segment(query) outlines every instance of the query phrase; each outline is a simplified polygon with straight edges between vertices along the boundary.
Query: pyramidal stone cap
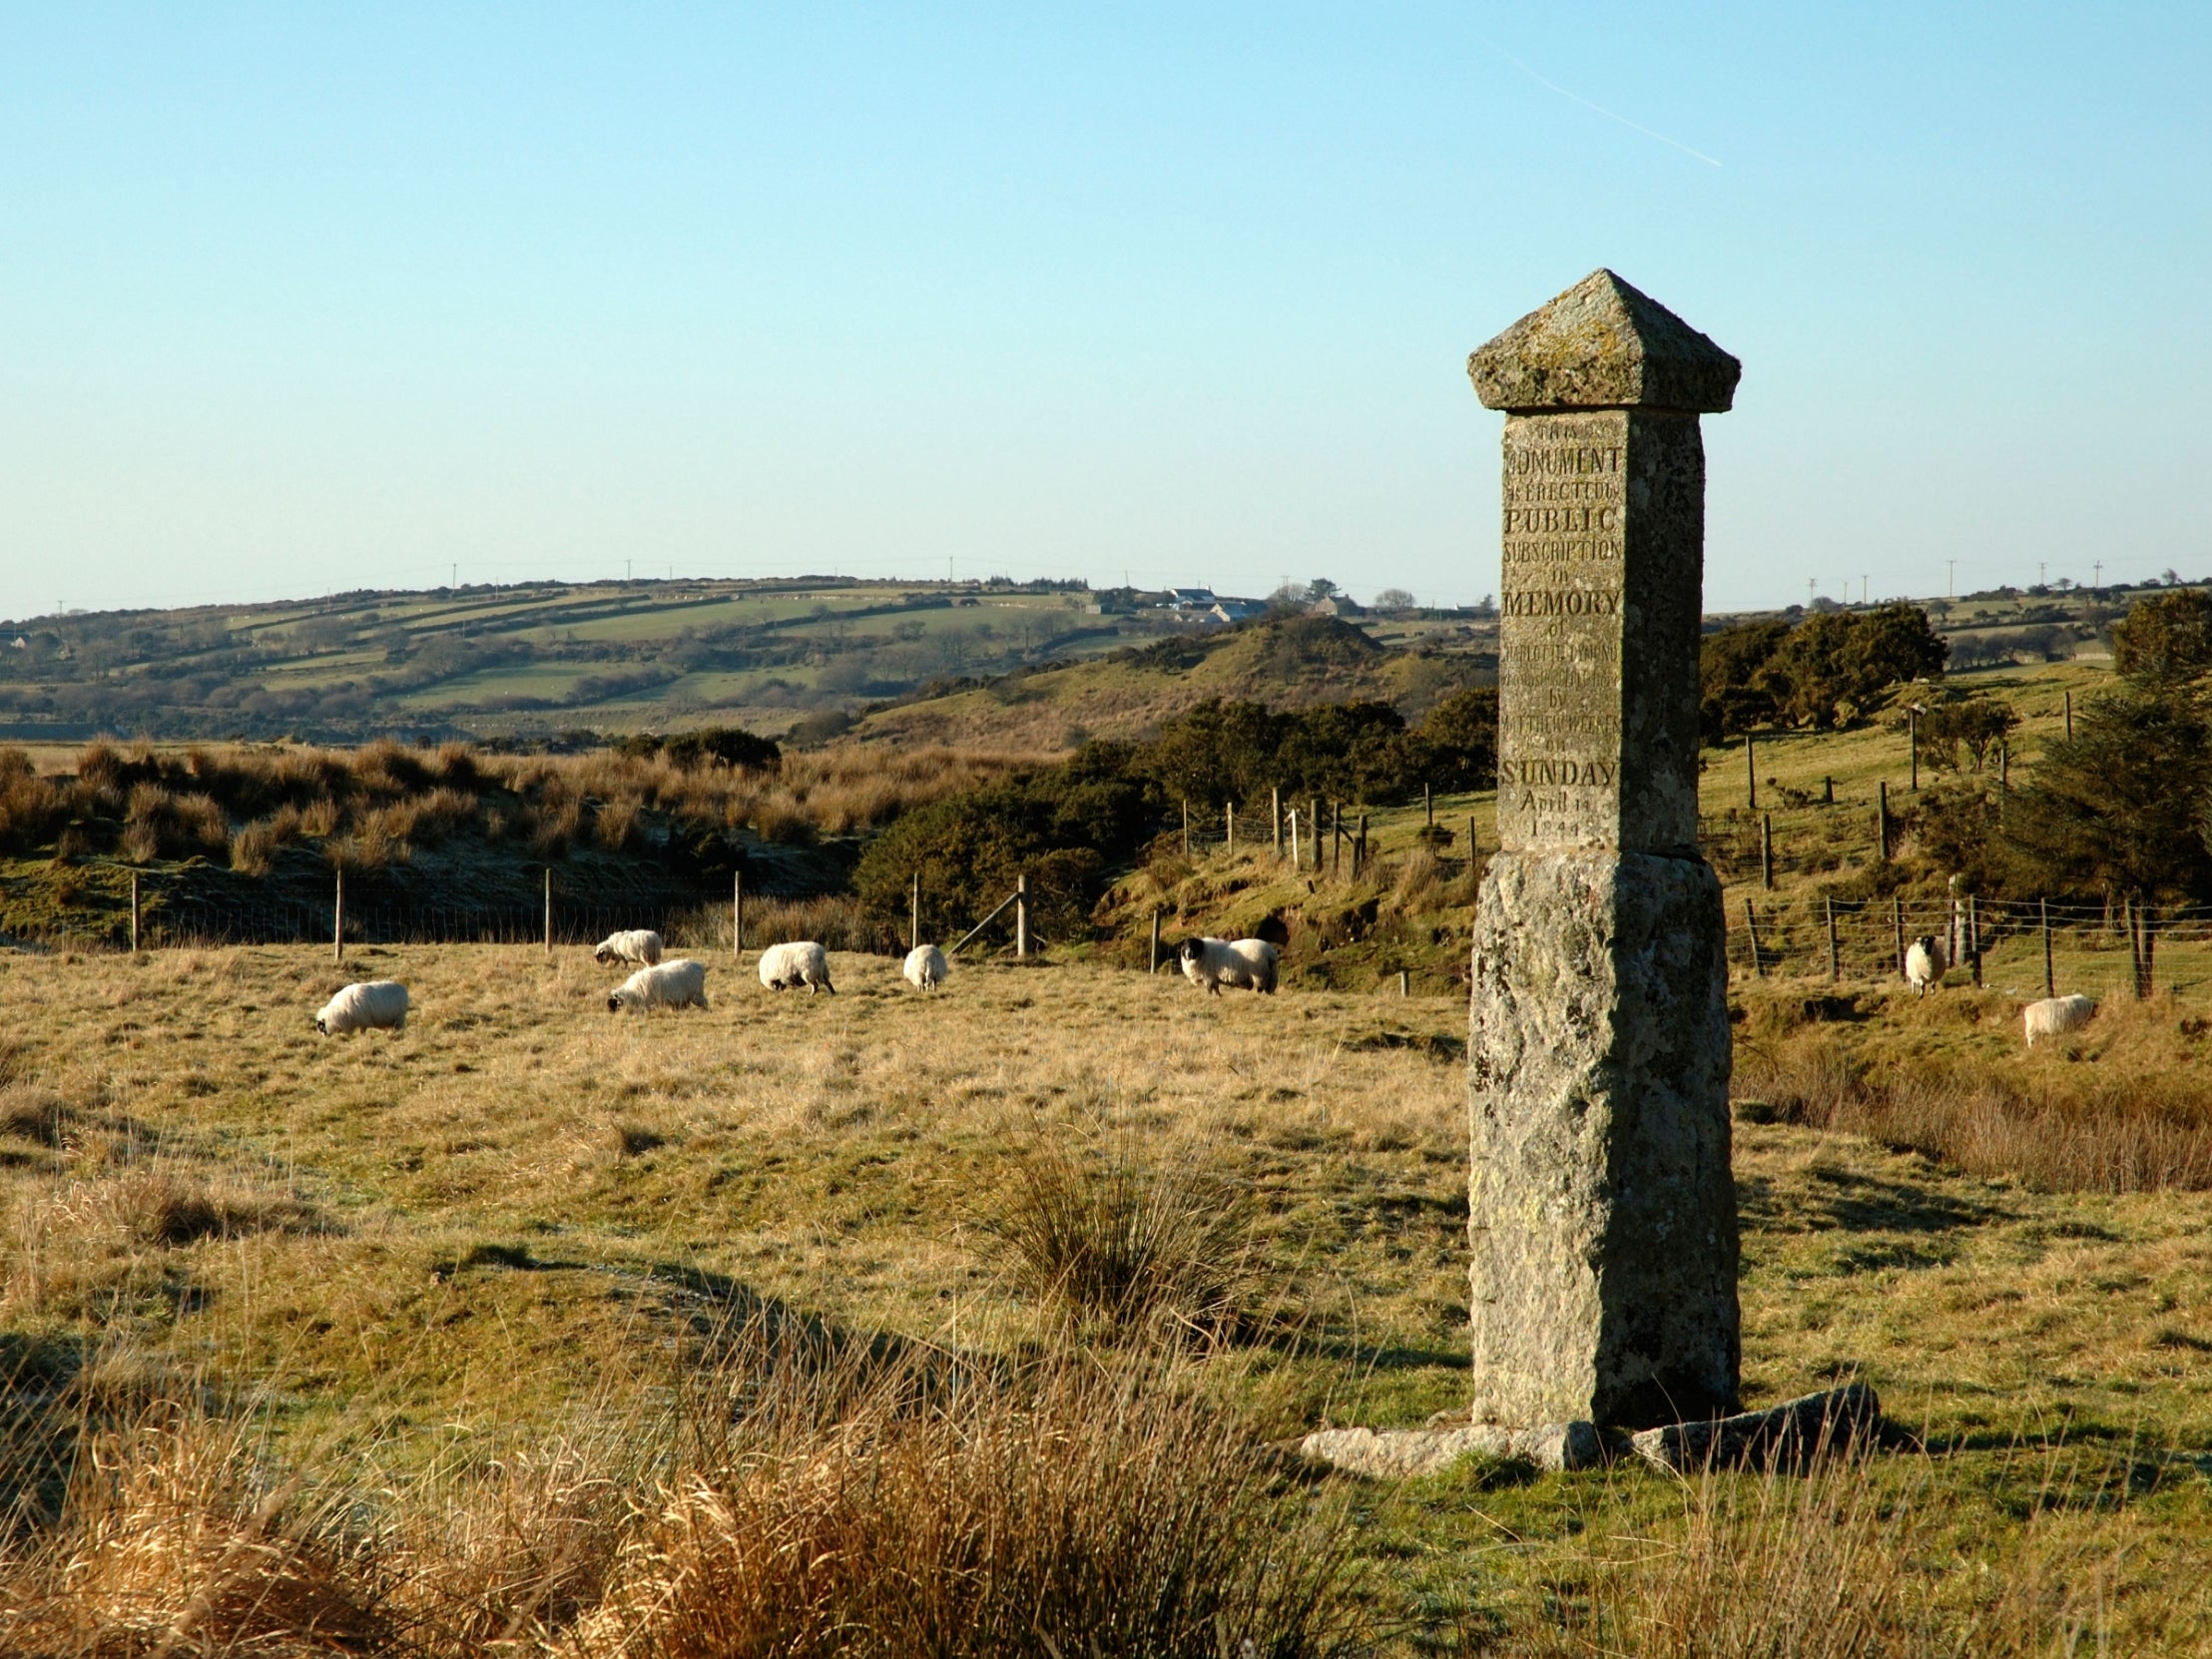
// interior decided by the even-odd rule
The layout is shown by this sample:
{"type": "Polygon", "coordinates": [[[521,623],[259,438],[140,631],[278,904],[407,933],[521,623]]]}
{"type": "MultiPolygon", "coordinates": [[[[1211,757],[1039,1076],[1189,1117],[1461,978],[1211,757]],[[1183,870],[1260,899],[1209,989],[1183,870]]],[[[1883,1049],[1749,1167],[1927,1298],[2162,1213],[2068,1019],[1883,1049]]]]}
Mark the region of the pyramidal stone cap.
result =
{"type": "Polygon", "coordinates": [[[1680,317],[1609,271],[1601,268],[1470,354],[1467,369],[1482,403],[1489,408],[1521,412],[1590,408],[1648,408],[1690,412],[1728,411],[1741,371],[1740,361],[1680,317]]]}

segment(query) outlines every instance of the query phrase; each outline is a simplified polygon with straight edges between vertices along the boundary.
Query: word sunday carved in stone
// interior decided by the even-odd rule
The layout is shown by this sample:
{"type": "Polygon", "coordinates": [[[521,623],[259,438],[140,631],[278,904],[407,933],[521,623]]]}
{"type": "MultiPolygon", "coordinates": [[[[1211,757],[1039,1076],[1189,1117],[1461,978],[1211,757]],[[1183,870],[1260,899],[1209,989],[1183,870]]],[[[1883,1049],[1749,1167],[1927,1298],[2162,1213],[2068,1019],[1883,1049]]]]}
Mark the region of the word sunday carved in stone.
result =
{"type": "Polygon", "coordinates": [[[1505,435],[1501,615],[1501,830],[1510,844],[1540,845],[1603,839],[1617,815],[1621,744],[1620,653],[1627,429],[1622,411],[1508,419],[1505,435]]]}

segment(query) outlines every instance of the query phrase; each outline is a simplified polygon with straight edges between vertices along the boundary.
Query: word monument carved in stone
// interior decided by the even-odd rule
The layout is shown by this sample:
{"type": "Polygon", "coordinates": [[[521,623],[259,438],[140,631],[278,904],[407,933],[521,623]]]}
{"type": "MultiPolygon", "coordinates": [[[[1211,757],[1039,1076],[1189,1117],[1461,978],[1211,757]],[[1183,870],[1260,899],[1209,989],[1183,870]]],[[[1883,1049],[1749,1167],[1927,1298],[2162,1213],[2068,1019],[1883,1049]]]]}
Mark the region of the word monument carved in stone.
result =
{"type": "Polygon", "coordinates": [[[1576,1421],[1633,1428],[1713,1415],[1735,1406],[1739,1379],[1738,1236],[1730,1162],[1725,934],[1718,880],[1696,852],[1697,689],[1704,490],[1699,414],[1729,409],[1741,367],[1734,357],[1610,272],[1599,271],[1472,353],[1468,371],[1485,406],[1504,410],[1497,854],[1477,899],[1470,1037],[1470,1219],[1475,1421],[1523,1426],[1576,1421]]]}

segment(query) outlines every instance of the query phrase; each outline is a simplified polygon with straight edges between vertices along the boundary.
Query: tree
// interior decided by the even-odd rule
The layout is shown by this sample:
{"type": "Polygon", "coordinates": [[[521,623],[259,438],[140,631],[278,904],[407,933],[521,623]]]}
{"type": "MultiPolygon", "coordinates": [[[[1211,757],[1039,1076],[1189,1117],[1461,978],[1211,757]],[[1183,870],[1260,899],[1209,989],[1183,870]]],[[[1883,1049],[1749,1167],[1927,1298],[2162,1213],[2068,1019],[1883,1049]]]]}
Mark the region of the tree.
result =
{"type": "Polygon", "coordinates": [[[2138,601],[2112,629],[2114,668],[2120,675],[2144,687],[2179,686],[2212,671],[2212,596],[2200,590],[2183,589],[2138,601]]]}
{"type": "Polygon", "coordinates": [[[1791,631],[1787,622],[1771,621],[1733,625],[1703,637],[1700,646],[1700,726],[1703,739],[1710,745],[1775,719],[1779,710],[1765,676],[1767,666],[1791,631]]]}
{"type": "Polygon", "coordinates": [[[1377,593],[1373,602],[1375,608],[1384,610],[1410,610],[1419,607],[1417,597],[1407,590],[1397,587],[1388,587],[1377,593]]]}
{"type": "Polygon", "coordinates": [[[2019,716],[2006,704],[1984,696],[1971,696],[1934,704],[1919,722],[1922,748],[1936,766],[1953,771],[1981,771],[1997,747],[2019,724],[2019,716]]]}
{"type": "Polygon", "coordinates": [[[2163,900],[2212,897],[2212,853],[2208,853],[2205,823],[2208,788],[2212,788],[2212,733],[2193,699],[2130,687],[2089,699],[2077,713],[2073,737],[2046,746],[2027,787],[2014,792],[2005,816],[2006,836],[2037,879],[2047,887],[2111,896],[2128,895],[2163,900]]]}
{"type": "Polygon", "coordinates": [[[1934,632],[1925,610],[1898,602],[1868,612],[1816,615],[1791,631],[1759,676],[1775,698],[1783,716],[1796,724],[1823,729],[1853,725],[1869,717],[1892,686],[1925,678],[1939,678],[1948,654],[1948,645],[1934,632]]]}
{"type": "Polygon", "coordinates": [[[1328,578],[1315,578],[1306,585],[1305,597],[1308,602],[1315,603],[1331,598],[1342,591],[1338,584],[1328,578]]]}

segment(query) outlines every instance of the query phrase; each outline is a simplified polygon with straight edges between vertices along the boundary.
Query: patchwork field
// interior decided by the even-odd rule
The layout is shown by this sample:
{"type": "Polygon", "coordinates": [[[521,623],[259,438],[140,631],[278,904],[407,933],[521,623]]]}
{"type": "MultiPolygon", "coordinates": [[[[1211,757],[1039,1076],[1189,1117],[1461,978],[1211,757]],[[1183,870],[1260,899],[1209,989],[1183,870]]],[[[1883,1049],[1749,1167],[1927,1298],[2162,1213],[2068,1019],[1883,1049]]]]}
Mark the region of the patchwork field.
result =
{"type": "MultiPolygon", "coordinates": [[[[310,1016],[340,976],[321,952],[279,948],[0,958],[0,1197],[7,1206],[0,1334],[12,1373],[5,1479],[23,1520],[0,1563],[0,1605],[77,1585],[79,1651],[127,1651],[100,1552],[149,1547],[122,1527],[71,1533],[56,1461],[104,1415],[188,1398],[246,1437],[249,1494],[341,1489],[354,1532],[375,1536],[544,1450],[620,1443],[735,1321],[792,1322],[975,1370],[1070,1354],[1108,1374],[1139,1339],[1067,1322],[1020,1257],[1022,1204],[1054,1170],[1204,1206],[1217,1314],[1173,1346],[1171,1392],[1223,1411],[1260,1471],[1268,1444],[1325,1424],[1414,1425],[1463,1397],[1465,1170],[1462,1000],[1308,991],[1211,999],[1168,977],[1088,965],[963,964],[936,998],[908,992],[888,959],[837,955],[838,996],[771,995],[723,955],[710,972],[711,1011],[611,1017],[607,973],[579,952],[453,947],[361,951],[345,974],[405,979],[418,1009],[405,1033],[318,1040],[310,1016]],[[78,1578],[55,1579],[54,1538],[69,1538],[78,1578]]],[[[1634,1467],[1563,1476],[1479,1463],[1395,1487],[1331,1477],[1283,1486],[1275,1499],[1340,1541],[1349,1648],[1290,1644],[1269,1651],[2194,1653],[2212,1639],[2202,1556],[2212,1532],[2212,1195],[2196,1190],[2081,1191],[1991,1170],[1980,1179],[1801,1123],[1772,1094],[1739,1102],[1747,1399],[1766,1403],[1855,1376],[1875,1382],[1905,1436],[1867,1461],[1811,1480],[1741,1476],[1677,1483],[1634,1467]],[[1751,1604],[1825,1634],[1784,1647],[1722,1628],[1751,1604]]],[[[2096,1043],[2020,1057],[2009,1003],[1964,993],[1925,1007],[1875,992],[1843,1023],[1808,1023],[1806,996],[1742,985],[1740,1094],[1791,1082],[1822,1052],[1879,1075],[1937,1052],[2069,1099],[2087,1071],[2114,1085],[2171,1072],[2194,1040],[2170,1009],[2120,1010],[2096,1043]]],[[[643,1455],[592,1484],[606,1557],[657,1513],[664,1468],[643,1455]]],[[[605,1652],[582,1605],[509,1635],[523,1647],[605,1652]]],[[[2172,1085],[2161,1110],[2203,1135],[2172,1085]]]]}

